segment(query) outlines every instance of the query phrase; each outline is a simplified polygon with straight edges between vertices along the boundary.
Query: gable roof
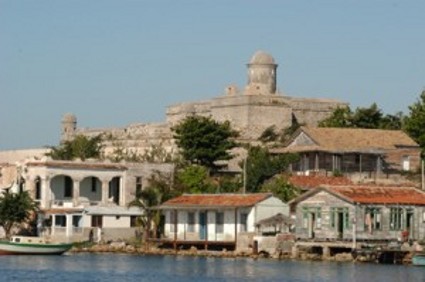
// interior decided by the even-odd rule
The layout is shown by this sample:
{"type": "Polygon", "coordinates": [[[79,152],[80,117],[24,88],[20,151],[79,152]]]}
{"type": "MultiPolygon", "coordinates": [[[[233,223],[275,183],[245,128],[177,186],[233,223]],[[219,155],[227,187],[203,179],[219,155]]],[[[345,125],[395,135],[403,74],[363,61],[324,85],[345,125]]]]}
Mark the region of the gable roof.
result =
{"type": "Polygon", "coordinates": [[[223,208],[230,207],[234,208],[239,207],[248,207],[253,206],[258,203],[272,196],[272,194],[268,193],[257,193],[253,194],[185,194],[181,196],[171,199],[163,203],[160,207],[160,209],[185,208],[223,208]]]}
{"type": "Polygon", "coordinates": [[[347,202],[355,204],[355,203],[362,204],[382,204],[405,205],[425,205],[425,192],[414,187],[405,187],[383,186],[364,186],[351,185],[347,186],[330,186],[317,188],[306,193],[291,201],[290,204],[294,204],[302,201],[322,191],[325,191],[347,202]]]}
{"type": "Polygon", "coordinates": [[[362,128],[325,128],[301,127],[292,137],[285,148],[275,150],[276,152],[285,151],[291,152],[310,151],[348,152],[369,152],[371,153],[394,149],[401,147],[410,147],[419,148],[419,145],[405,133],[399,130],[364,129],[362,128]],[[295,141],[300,135],[307,137],[308,142],[305,144],[296,144],[295,141]]]}

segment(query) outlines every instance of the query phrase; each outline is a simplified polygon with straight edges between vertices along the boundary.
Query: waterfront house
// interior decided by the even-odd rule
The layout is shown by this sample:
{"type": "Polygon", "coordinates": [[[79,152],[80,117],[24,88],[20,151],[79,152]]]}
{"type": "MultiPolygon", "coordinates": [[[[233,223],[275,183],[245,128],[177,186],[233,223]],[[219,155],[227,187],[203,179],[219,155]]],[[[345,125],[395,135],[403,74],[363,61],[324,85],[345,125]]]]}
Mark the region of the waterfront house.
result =
{"type": "Polygon", "coordinates": [[[39,233],[52,237],[52,239],[74,241],[87,240],[91,232],[105,240],[134,237],[136,229],[136,218],[142,215],[142,211],[137,208],[128,209],[128,203],[132,201],[137,190],[141,190],[148,184],[148,180],[152,173],[159,171],[163,173],[172,173],[174,167],[169,164],[125,163],[115,163],[92,160],[80,161],[61,161],[44,158],[40,160],[26,160],[17,167],[21,189],[29,191],[30,195],[39,203],[40,211],[37,226],[39,233]]]}
{"type": "Polygon", "coordinates": [[[419,145],[403,132],[398,130],[386,130],[351,128],[322,128],[300,127],[293,135],[284,147],[271,150],[274,153],[298,153],[300,157],[299,161],[291,166],[291,170],[298,175],[324,175],[343,174],[353,178],[362,179],[368,178],[373,179],[397,175],[402,171],[416,171],[420,166],[420,149],[419,145]]]}
{"type": "Polygon", "coordinates": [[[425,192],[412,187],[364,186],[348,185],[350,186],[336,186],[320,187],[307,192],[288,203],[296,210],[296,238],[303,240],[351,240],[376,241],[408,239],[421,240],[425,238],[425,192]]]}
{"type": "Polygon", "coordinates": [[[209,246],[225,246],[229,248],[235,248],[242,234],[256,233],[256,223],[263,219],[270,217],[279,213],[289,215],[289,206],[277,198],[268,193],[257,193],[253,194],[185,194],[165,202],[159,207],[165,216],[165,224],[164,233],[162,241],[172,243],[176,246],[202,246],[206,248],[209,246]]]}

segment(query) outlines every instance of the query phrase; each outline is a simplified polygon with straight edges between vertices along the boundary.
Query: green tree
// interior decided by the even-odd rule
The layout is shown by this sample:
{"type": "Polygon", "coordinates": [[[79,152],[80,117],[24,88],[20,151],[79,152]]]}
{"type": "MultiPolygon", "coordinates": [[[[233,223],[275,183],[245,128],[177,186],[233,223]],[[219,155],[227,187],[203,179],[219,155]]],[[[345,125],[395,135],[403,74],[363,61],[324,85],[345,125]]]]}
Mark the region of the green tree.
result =
{"type": "Polygon", "coordinates": [[[390,130],[401,130],[403,126],[403,123],[404,117],[402,112],[399,112],[394,115],[386,114],[388,115],[383,116],[380,122],[379,128],[381,129],[390,130]]]}
{"type": "Polygon", "coordinates": [[[72,160],[76,158],[83,160],[90,158],[100,158],[102,151],[102,139],[101,135],[96,136],[92,137],[88,137],[83,135],[77,135],[74,139],[70,141],[66,141],[60,145],[55,147],[56,146],[50,147],[51,151],[45,155],[52,157],[52,158],[56,160],[72,160]]]}
{"type": "Polygon", "coordinates": [[[370,107],[364,108],[360,107],[356,109],[356,110],[352,116],[351,121],[352,119],[352,127],[361,128],[363,128],[376,129],[380,127],[381,121],[383,116],[382,112],[374,102],[370,107]]]}
{"type": "Polygon", "coordinates": [[[232,129],[228,121],[220,123],[208,117],[197,116],[195,115],[186,118],[176,126],[172,128],[176,142],[181,151],[183,158],[192,164],[198,164],[214,170],[216,168],[215,161],[228,160],[232,158],[232,157],[229,151],[237,145],[233,138],[238,137],[238,133],[232,129]]]}
{"type": "Polygon", "coordinates": [[[10,190],[5,190],[2,194],[0,200],[0,225],[3,226],[6,235],[9,239],[13,227],[17,227],[24,223],[28,223],[31,219],[35,212],[38,211],[38,207],[37,203],[33,201],[27,191],[25,191],[18,193],[12,193],[8,191],[10,190]]]}
{"type": "Polygon", "coordinates": [[[299,195],[300,195],[300,189],[293,185],[288,181],[287,177],[281,175],[277,175],[279,176],[274,177],[265,183],[261,186],[261,192],[269,192],[280,199],[284,202],[287,202],[293,199],[299,195]]]}
{"type": "Polygon", "coordinates": [[[334,127],[341,128],[352,127],[352,113],[350,108],[348,107],[337,107],[333,112],[330,117],[327,118],[319,122],[319,127],[334,127]]]}
{"type": "Polygon", "coordinates": [[[424,90],[417,101],[409,107],[409,114],[405,117],[404,122],[404,130],[419,144],[422,149],[422,156],[425,152],[425,90],[424,90]]]}
{"type": "Polygon", "coordinates": [[[212,179],[209,177],[209,173],[207,168],[203,166],[197,165],[189,165],[184,168],[177,173],[177,181],[181,186],[184,191],[188,193],[214,193],[217,187],[212,183],[212,179]]]}
{"type": "Polygon", "coordinates": [[[267,149],[257,146],[248,148],[248,155],[246,161],[245,169],[246,177],[246,190],[249,192],[258,192],[263,183],[270,179],[275,175],[282,172],[288,168],[289,164],[295,162],[298,158],[298,156],[294,154],[287,154],[271,155],[267,149]]]}

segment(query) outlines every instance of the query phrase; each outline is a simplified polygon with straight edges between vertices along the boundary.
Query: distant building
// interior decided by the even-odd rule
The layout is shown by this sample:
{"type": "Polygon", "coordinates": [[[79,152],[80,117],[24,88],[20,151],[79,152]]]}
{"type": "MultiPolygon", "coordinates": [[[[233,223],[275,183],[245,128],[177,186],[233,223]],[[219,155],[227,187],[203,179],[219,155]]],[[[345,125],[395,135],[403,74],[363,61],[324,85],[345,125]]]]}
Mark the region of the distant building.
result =
{"type": "Polygon", "coordinates": [[[277,153],[286,153],[291,152],[300,154],[300,158],[298,163],[292,165],[292,170],[295,174],[302,175],[321,175],[344,174],[359,179],[374,179],[400,173],[402,171],[417,171],[420,167],[420,154],[421,150],[418,144],[402,131],[396,130],[363,129],[355,128],[323,128],[301,127],[292,137],[284,147],[273,149],[272,152],[277,153]]]}
{"type": "Polygon", "coordinates": [[[167,152],[172,153],[176,150],[170,128],[189,115],[209,116],[218,121],[230,121],[233,128],[240,132],[239,141],[256,143],[265,129],[274,126],[277,131],[290,126],[296,120],[300,123],[315,127],[318,122],[327,117],[338,107],[346,107],[348,103],[327,99],[291,97],[282,94],[277,88],[277,64],[272,56],[262,51],[258,51],[253,56],[247,66],[248,75],[247,84],[243,90],[239,90],[236,86],[232,85],[227,87],[224,95],[209,100],[197,102],[187,102],[169,106],[166,112],[166,122],[149,124],[137,123],[121,128],[78,128],[77,117],[72,114],[65,114],[62,121],[61,141],[70,140],[77,134],[92,136],[102,134],[106,135],[105,148],[106,155],[111,153],[117,145],[131,151],[142,154],[147,151],[151,150],[153,146],[162,146],[167,152]]]}

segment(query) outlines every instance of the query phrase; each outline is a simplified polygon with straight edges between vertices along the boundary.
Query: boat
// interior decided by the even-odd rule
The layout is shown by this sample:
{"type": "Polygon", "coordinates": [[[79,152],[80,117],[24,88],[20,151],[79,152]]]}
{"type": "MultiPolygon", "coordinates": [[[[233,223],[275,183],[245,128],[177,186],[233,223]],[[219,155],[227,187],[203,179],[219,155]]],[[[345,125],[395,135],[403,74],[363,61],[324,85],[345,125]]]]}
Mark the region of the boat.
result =
{"type": "Polygon", "coordinates": [[[418,266],[425,266],[425,253],[418,253],[420,254],[415,254],[412,258],[412,264],[418,266]]]}
{"type": "Polygon", "coordinates": [[[19,236],[12,236],[9,241],[0,241],[0,255],[58,255],[62,254],[67,251],[72,247],[73,243],[55,243],[47,241],[43,238],[39,237],[19,236]]]}

